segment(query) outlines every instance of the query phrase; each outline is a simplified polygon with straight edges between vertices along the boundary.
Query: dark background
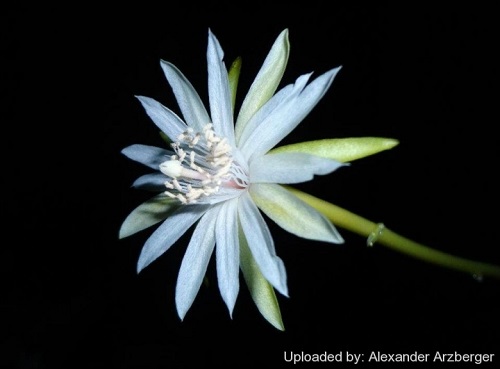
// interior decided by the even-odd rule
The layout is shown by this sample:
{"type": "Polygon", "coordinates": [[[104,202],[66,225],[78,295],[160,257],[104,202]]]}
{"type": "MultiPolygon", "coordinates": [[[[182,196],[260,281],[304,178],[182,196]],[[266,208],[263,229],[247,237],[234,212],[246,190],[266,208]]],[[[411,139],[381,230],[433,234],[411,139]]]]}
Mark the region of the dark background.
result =
{"type": "Polygon", "coordinates": [[[286,332],[277,331],[260,316],[242,282],[232,321],[218,291],[213,264],[208,268],[209,286],[203,287],[183,323],[175,314],[174,285],[189,233],[140,275],[134,273],[138,254],[151,229],[119,242],[117,232],[126,215],[151,194],[129,188],[132,181],[148,170],[122,156],[119,150],[133,143],[161,145],[161,137],[133,95],[150,96],[177,111],[175,100],[158,64],[164,58],[179,67],[207,102],[206,52],[208,27],[219,38],[228,63],[241,55],[243,62],[238,99],[239,104],[278,34],[285,28],[290,30],[291,53],[283,84],[291,83],[301,74],[314,71],[317,75],[338,65],[344,65],[329,91],[308,117],[285,141],[294,142],[331,137],[376,136],[400,139],[398,148],[353,162],[351,166],[298,187],[388,227],[411,239],[453,254],[498,264],[498,148],[495,130],[498,120],[496,79],[499,70],[491,9],[449,8],[407,9],[322,2],[271,10],[266,2],[247,4],[209,2],[202,6],[191,4],[155,8],[137,4],[108,10],[93,8],[21,8],[4,10],[0,16],[1,74],[1,216],[2,222],[0,320],[0,365],[23,368],[125,368],[242,367],[270,363],[275,367],[293,367],[283,360],[283,352],[331,353],[350,352],[368,354],[379,350],[386,353],[495,353],[497,364],[500,354],[499,281],[485,278],[481,283],[469,275],[428,264],[376,245],[368,249],[364,238],[341,229],[346,244],[340,246],[307,241],[288,234],[269,222],[279,253],[287,268],[290,299],[279,296],[286,332]]]}

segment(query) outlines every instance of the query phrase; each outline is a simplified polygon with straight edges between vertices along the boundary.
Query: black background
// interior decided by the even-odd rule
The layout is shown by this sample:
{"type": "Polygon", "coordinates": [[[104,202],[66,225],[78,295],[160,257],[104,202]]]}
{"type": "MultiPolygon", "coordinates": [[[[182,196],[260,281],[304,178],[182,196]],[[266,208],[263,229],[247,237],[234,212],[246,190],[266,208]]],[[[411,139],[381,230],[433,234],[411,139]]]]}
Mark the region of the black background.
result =
{"type": "Polygon", "coordinates": [[[209,2],[202,6],[191,4],[157,7],[136,4],[112,9],[66,7],[5,9],[1,16],[1,120],[2,124],[0,213],[2,221],[0,323],[0,364],[10,368],[125,368],[242,367],[270,363],[275,367],[294,367],[283,360],[284,352],[330,353],[351,352],[368,356],[373,350],[388,353],[436,352],[495,353],[500,361],[499,281],[485,278],[481,283],[469,275],[435,266],[378,246],[368,249],[364,238],[341,229],[346,244],[340,246],[308,241],[292,236],[269,222],[280,255],[287,267],[290,298],[279,297],[286,331],[277,331],[257,311],[242,281],[232,321],[218,291],[212,263],[208,269],[209,285],[203,287],[183,323],[175,314],[174,293],[176,277],[189,234],[138,276],[134,268],[141,248],[151,229],[121,241],[116,238],[121,222],[132,209],[151,195],[131,188],[130,183],[148,170],[122,156],[119,150],[133,143],[161,145],[161,137],[133,95],[150,96],[177,111],[175,100],[158,64],[164,58],[179,67],[207,102],[205,58],[209,26],[220,41],[228,63],[241,55],[243,62],[237,103],[241,101],[279,31],[290,28],[291,53],[283,84],[291,83],[301,74],[314,71],[317,75],[339,65],[344,66],[329,91],[303,123],[286,139],[286,143],[331,137],[376,136],[400,139],[398,148],[353,162],[351,166],[298,187],[388,227],[412,239],[453,254],[500,264],[498,249],[497,110],[497,43],[490,9],[450,8],[406,9],[321,2],[270,9],[266,2],[246,4],[209,2]]]}

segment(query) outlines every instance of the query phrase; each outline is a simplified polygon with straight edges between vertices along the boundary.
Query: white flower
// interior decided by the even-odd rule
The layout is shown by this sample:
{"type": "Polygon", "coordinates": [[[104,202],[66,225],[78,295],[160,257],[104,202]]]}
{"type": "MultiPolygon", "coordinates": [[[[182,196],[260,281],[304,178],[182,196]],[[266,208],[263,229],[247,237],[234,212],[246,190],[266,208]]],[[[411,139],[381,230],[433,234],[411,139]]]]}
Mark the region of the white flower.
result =
{"type": "Polygon", "coordinates": [[[137,96],[151,119],[173,143],[170,150],[138,144],[129,146],[122,151],[125,156],[158,171],[138,178],[134,183],[134,187],[162,192],[135,210],[123,224],[120,236],[125,237],[158,222],[164,220],[146,242],[139,258],[137,267],[138,273],[165,252],[189,229],[197,222],[180,268],[176,288],[176,307],[182,320],[197,295],[214,248],[219,288],[231,316],[239,290],[240,246],[245,243],[263,275],[271,285],[283,295],[288,295],[285,268],[282,261],[276,254],[272,236],[258,208],[284,229],[300,237],[334,243],[342,243],[343,239],[331,223],[322,215],[277,184],[291,184],[311,180],[314,175],[328,174],[343,165],[339,162],[307,153],[270,151],[301,122],[328,90],[340,67],[327,71],[309,83],[312,73],[303,75],[274,94],[284,72],[289,53],[288,30],[284,30],[277,38],[242,104],[237,119],[234,123],[232,92],[227,70],[223,61],[223,51],[216,37],[209,30],[207,55],[208,69],[209,114],[192,85],[174,65],[161,60],[161,66],[178,102],[184,120],[158,102],[148,97],[137,96]]]}

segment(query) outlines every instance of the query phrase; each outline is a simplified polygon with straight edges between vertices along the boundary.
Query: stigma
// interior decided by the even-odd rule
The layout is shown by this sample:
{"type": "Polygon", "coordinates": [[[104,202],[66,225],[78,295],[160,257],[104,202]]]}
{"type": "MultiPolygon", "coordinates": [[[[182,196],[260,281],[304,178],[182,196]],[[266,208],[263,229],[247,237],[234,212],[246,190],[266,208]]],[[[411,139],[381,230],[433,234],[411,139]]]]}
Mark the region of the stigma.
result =
{"type": "Polygon", "coordinates": [[[166,189],[165,194],[170,197],[178,199],[183,204],[191,204],[206,200],[206,198],[216,196],[222,192],[247,189],[249,183],[247,174],[235,159],[233,149],[226,139],[215,134],[212,124],[206,124],[201,133],[189,128],[178,136],[176,142],[171,144],[174,153],[169,160],[162,162],[159,167],[160,171],[170,179],[165,182],[166,189]]]}

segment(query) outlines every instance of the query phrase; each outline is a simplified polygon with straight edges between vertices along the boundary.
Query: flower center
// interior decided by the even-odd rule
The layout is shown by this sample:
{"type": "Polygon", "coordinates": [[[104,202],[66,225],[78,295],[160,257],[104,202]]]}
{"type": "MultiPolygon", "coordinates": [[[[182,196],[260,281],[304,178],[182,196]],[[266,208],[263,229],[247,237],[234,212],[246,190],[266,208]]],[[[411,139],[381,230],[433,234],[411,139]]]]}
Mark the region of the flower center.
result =
{"type": "Polygon", "coordinates": [[[177,142],[170,144],[175,153],[170,159],[160,164],[160,171],[172,179],[164,183],[167,188],[166,195],[177,199],[184,204],[196,203],[204,198],[224,192],[246,189],[249,183],[247,174],[243,169],[234,159],[232,146],[227,143],[226,138],[222,138],[215,134],[212,124],[206,124],[201,132],[197,132],[190,128],[178,136],[177,142]]]}

